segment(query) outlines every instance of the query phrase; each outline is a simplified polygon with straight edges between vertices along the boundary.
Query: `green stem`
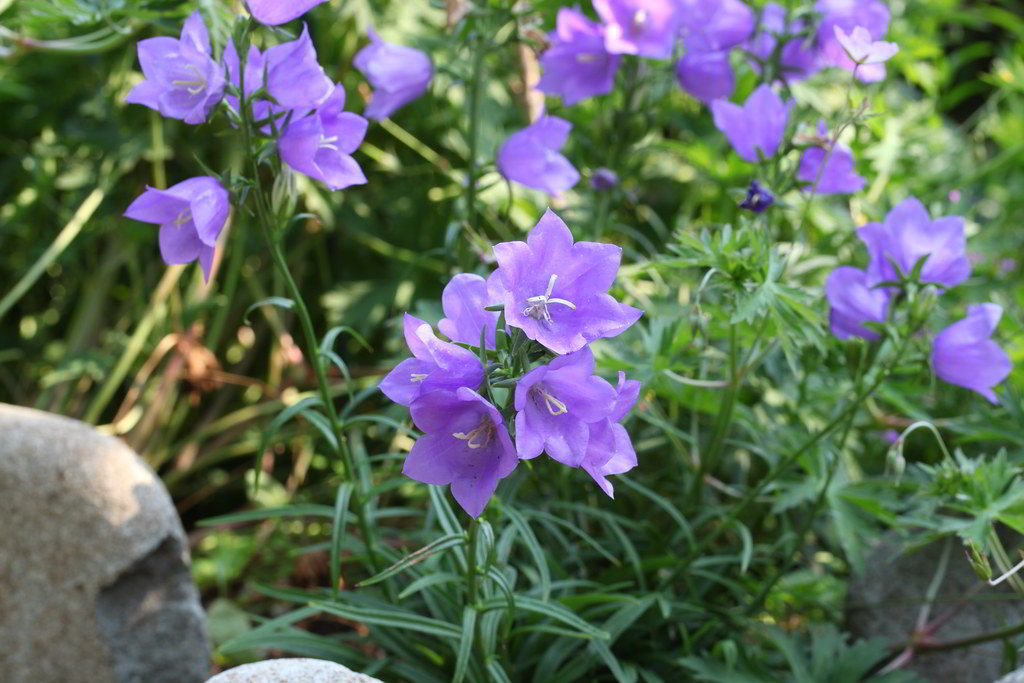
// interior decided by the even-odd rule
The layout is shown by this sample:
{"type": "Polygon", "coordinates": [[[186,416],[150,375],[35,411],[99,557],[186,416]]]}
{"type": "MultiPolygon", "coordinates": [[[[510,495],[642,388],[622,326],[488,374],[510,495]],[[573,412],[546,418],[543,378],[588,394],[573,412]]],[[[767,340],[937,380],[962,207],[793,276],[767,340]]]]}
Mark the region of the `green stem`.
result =
{"type": "Polygon", "coordinates": [[[732,418],[740,383],[740,377],[738,361],[739,350],[736,338],[736,325],[731,325],[729,329],[729,385],[718,412],[712,433],[711,441],[707,450],[700,458],[700,463],[690,496],[691,506],[699,503],[703,488],[704,481],[707,475],[713,471],[721,454],[732,418]]]}
{"type": "MultiPolygon", "coordinates": [[[[480,110],[481,102],[481,82],[483,78],[485,52],[479,35],[474,35],[472,44],[473,54],[473,62],[471,79],[469,85],[469,106],[468,149],[466,188],[466,222],[470,229],[475,229],[476,215],[476,197],[478,176],[479,170],[477,164],[480,110]]],[[[467,242],[463,240],[460,246],[459,252],[468,258],[466,247],[467,242]]]]}

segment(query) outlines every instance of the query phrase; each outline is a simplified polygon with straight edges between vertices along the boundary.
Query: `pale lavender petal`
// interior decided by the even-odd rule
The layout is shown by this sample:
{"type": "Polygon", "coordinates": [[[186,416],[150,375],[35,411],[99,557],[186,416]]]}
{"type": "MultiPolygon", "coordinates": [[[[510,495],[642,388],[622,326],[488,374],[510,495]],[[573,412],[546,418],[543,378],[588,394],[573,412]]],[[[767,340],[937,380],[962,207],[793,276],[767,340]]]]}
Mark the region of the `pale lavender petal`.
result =
{"type": "Polygon", "coordinates": [[[326,0],[245,0],[250,12],[254,18],[266,25],[278,25],[297,18],[326,0]]]}
{"type": "Polygon", "coordinates": [[[874,283],[867,272],[848,266],[842,266],[835,269],[830,275],[826,283],[826,293],[830,306],[830,319],[832,332],[839,339],[844,340],[854,336],[872,340],[878,339],[878,334],[865,327],[865,322],[884,322],[887,316],[890,294],[883,288],[871,288],[874,283]]]}
{"type": "Polygon", "coordinates": [[[453,341],[478,346],[483,335],[485,346],[491,349],[496,348],[496,326],[500,312],[484,310],[493,302],[488,295],[487,283],[480,275],[461,273],[453,277],[445,287],[442,294],[442,306],[446,317],[438,323],[439,330],[453,341]]]}
{"type": "Polygon", "coordinates": [[[1002,314],[1001,306],[988,303],[969,307],[967,318],[951,325],[938,334],[933,342],[932,363],[937,376],[947,382],[976,391],[993,403],[998,403],[998,398],[992,388],[1006,379],[1011,372],[1012,362],[1007,353],[990,337],[1002,314]]]}
{"type": "Polygon", "coordinates": [[[308,32],[308,27],[304,26],[302,34],[297,40],[277,45],[268,49],[265,55],[267,67],[267,86],[270,93],[280,105],[290,108],[315,108],[327,99],[334,90],[334,85],[318,62],[315,50],[308,32]]]}
{"type": "Polygon", "coordinates": [[[719,52],[688,52],[677,63],[676,74],[681,87],[693,96],[706,103],[730,96],[735,89],[735,80],[727,51],[719,52]]]}

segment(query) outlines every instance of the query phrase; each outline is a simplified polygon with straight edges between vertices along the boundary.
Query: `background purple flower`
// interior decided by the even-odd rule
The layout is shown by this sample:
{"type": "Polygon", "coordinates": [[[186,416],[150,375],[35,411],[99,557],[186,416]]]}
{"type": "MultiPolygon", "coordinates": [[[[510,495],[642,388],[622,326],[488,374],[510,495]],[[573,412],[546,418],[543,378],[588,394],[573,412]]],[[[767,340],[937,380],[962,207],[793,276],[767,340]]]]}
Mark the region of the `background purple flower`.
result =
{"type": "Polygon", "coordinates": [[[369,33],[371,43],[358,52],[353,61],[355,67],[361,71],[374,88],[373,99],[363,114],[369,119],[387,118],[404,105],[420,97],[427,89],[433,77],[433,66],[429,57],[422,51],[409,47],[386,43],[371,29],[369,33]]]}
{"type": "Polygon", "coordinates": [[[687,52],[696,51],[704,52],[725,50],[742,43],[750,38],[754,30],[755,16],[749,6],[739,0],[677,0],[681,33],[687,52]]]}
{"type": "Polygon", "coordinates": [[[739,204],[740,208],[746,209],[759,214],[774,204],[775,198],[772,192],[755,179],[750,182],[745,199],[739,204]]]}
{"type": "Polygon", "coordinates": [[[895,262],[905,274],[910,274],[919,258],[927,257],[921,272],[921,281],[952,287],[964,282],[970,276],[971,266],[967,255],[964,219],[958,216],[943,217],[931,220],[925,207],[916,198],[907,198],[888,213],[883,223],[868,223],[858,230],[858,234],[868,247],[871,260],[869,270],[877,280],[895,280],[900,278],[890,260],[895,262]]]}
{"type": "Polygon", "coordinates": [[[351,155],[363,141],[368,125],[366,119],[353,113],[344,111],[345,89],[339,85],[330,96],[313,114],[291,122],[281,134],[278,144],[281,159],[292,168],[322,182],[333,190],[368,182],[358,164],[351,155]]]}
{"type": "Polygon", "coordinates": [[[414,357],[403,361],[382,380],[379,386],[382,392],[397,404],[408,406],[422,396],[439,391],[454,391],[462,386],[475,390],[484,380],[484,370],[478,357],[470,351],[454,344],[438,340],[429,324],[409,314],[405,314],[403,322],[405,340],[414,357]]]}
{"type": "Polygon", "coordinates": [[[620,57],[609,53],[605,47],[605,30],[601,25],[591,21],[577,9],[563,8],[558,11],[556,30],[551,34],[552,46],[540,57],[544,72],[536,88],[545,93],[561,96],[565,105],[572,105],[586,98],[610,92],[614,86],[616,72],[620,62],[620,57]]]}
{"type": "Polygon", "coordinates": [[[680,86],[691,95],[705,103],[709,103],[713,100],[730,97],[735,87],[735,80],[727,51],[715,51],[711,52],[689,52],[680,59],[676,67],[676,74],[680,86]]]}
{"type": "Polygon", "coordinates": [[[608,191],[618,186],[620,182],[618,175],[612,169],[601,167],[594,170],[591,180],[591,187],[598,191],[608,191]]]}
{"type": "Polygon", "coordinates": [[[878,340],[879,334],[863,326],[867,322],[884,322],[887,318],[890,295],[885,288],[871,288],[879,281],[872,278],[868,272],[849,266],[839,266],[829,276],[826,283],[826,295],[830,305],[830,323],[833,334],[841,341],[855,336],[870,340],[878,340]]]}
{"type": "Polygon", "coordinates": [[[1010,373],[1012,366],[1010,358],[1002,348],[990,338],[1002,315],[1002,307],[993,303],[968,306],[968,317],[945,328],[934,339],[932,349],[932,363],[937,376],[947,382],[976,391],[993,403],[998,403],[998,398],[991,388],[1003,381],[1010,373]]]}
{"type": "Polygon", "coordinates": [[[208,33],[198,9],[185,20],[180,39],[160,37],[140,41],[137,46],[138,56],[145,80],[136,86],[125,99],[125,103],[137,103],[158,111],[166,117],[182,120],[190,124],[203,123],[223,96],[224,86],[223,69],[213,59],[208,33]]]}
{"type": "Polygon", "coordinates": [[[506,242],[494,245],[494,253],[499,266],[488,281],[490,297],[504,305],[505,320],[510,326],[522,329],[526,335],[556,353],[562,354],[576,351],[595,339],[618,335],[638,320],[643,312],[618,302],[607,293],[616,277],[621,257],[621,248],[613,245],[591,242],[574,243],[571,232],[558,216],[548,210],[528,236],[527,241],[506,242]]]}
{"type": "Polygon", "coordinates": [[[130,219],[160,225],[159,242],[162,258],[168,265],[189,263],[198,259],[205,279],[209,280],[214,258],[216,243],[230,213],[230,198],[228,192],[216,178],[203,176],[188,179],[166,190],[149,188],[129,206],[124,215],[130,219]]]}
{"type": "Polygon", "coordinates": [[[264,56],[266,67],[267,88],[273,98],[283,107],[293,109],[314,108],[323,103],[335,90],[334,83],[329,79],[318,61],[317,55],[308,32],[308,27],[303,26],[303,32],[297,40],[276,45],[268,49],[264,56]]]}
{"type": "Polygon", "coordinates": [[[870,33],[862,26],[855,27],[848,35],[841,26],[835,25],[834,29],[835,37],[848,56],[857,64],[864,65],[879,64],[888,60],[899,52],[899,46],[894,43],[883,41],[874,41],[870,33]]]}
{"type": "Polygon", "coordinates": [[[476,346],[480,345],[482,332],[488,349],[496,349],[496,328],[500,313],[496,311],[489,311],[485,308],[493,303],[489,297],[486,280],[479,275],[461,273],[454,276],[445,287],[442,293],[442,306],[446,317],[439,322],[438,326],[441,332],[453,341],[476,346]]]}
{"type": "MultiPolygon", "coordinates": [[[[752,54],[765,61],[771,58],[780,35],[798,33],[804,29],[803,20],[793,20],[787,25],[785,8],[775,2],[768,2],[763,6],[760,26],[757,32],[746,45],[746,49],[752,54]]],[[[783,80],[797,80],[808,77],[819,69],[819,55],[813,46],[800,39],[792,39],[783,46],[780,54],[783,80]]],[[[754,63],[755,71],[760,72],[760,65],[754,63]]]]}
{"type": "Polygon", "coordinates": [[[473,390],[463,387],[454,392],[434,392],[421,397],[410,408],[413,421],[426,434],[416,441],[404,464],[403,473],[411,478],[428,484],[443,485],[450,484],[453,497],[470,516],[478,517],[495,491],[499,480],[509,475],[519,462],[499,411],[473,390]]]}
{"type": "Polygon", "coordinates": [[[715,126],[726,135],[730,143],[739,156],[750,162],[758,162],[758,148],[766,158],[773,156],[781,143],[786,126],[791,103],[784,103],[768,84],[763,84],[753,92],[742,106],[723,100],[716,100],[710,103],[715,126]]]}
{"type": "Polygon", "coordinates": [[[611,415],[616,403],[617,392],[607,381],[594,375],[596,363],[588,346],[576,352],[555,358],[549,364],[535,368],[520,379],[515,389],[516,427],[516,450],[520,458],[531,459],[545,451],[555,460],[572,467],[581,466],[586,455],[589,432],[588,424],[604,420],[611,415]]]}
{"type": "Polygon", "coordinates": [[[641,386],[641,382],[625,379],[625,373],[619,372],[616,390],[617,396],[611,413],[606,419],[589,425],[589,435],[586,453],[581,465],[608,496],[614,498],[614,488],[606,477],[627,472],[637,466],[637,457],[627,431],[620,423],[632,408],[638,397],[641,386]]]}
{"type": "Polygon", "coordinates": [[[288,22],[300,16],[326,0],[245,0],[250,12],[254,18],[266,25],[276,25],[288,22]]]}
{"type": "Polygon", "coordinates": [[[660,59],[669,59],[672,55],[680,24],[680,12],[676,0],[593,0],[593,7],[606,25],[605,42],[608,52],[615,54],[631,54],[660,59]]]}
{"type": "Polygon", "coordinates": [[[571,188],[579,181],[580,175],[565,156],[558,152],[566,142],[572,125],[564,119],[545,115],[528,127],[509,136],[499,148],[497,159],[498,169],[505,178],[555,195],[571,188]]]}
{"type": "MultiPolygon", "coordinates": [[[[849,148],[836,142],[830,156],[825,147],[810,147],[803,153],[798,170],[797,179],[811,184],[801,189],[808,192],[814,191],[819,194],[850,194],[860,191],[865,185],[865,179],[856,173],[854,157],[849,148]]],[[[821,120],[818,129],[818,136],[825,140],[829,139],[826,124],[821,120]]]]}
{"type": "Polygon", "coordinates": [[[821,52],[823,63],[845,69],[852,72],[856,69],[857,78],[866,82],[882,80],[885,74],[884,64],[876,64],[859,67],[846,53],[836,37],[835,28],[840,27],[847,33],[851,33],[858,25],[867,30],[873,40],[879,40],[885,36],[889,26],[890,14],[886,5],[878,0],[818,0],[815,5],[816,10],[824,15],[817,34],[821,52]]]}

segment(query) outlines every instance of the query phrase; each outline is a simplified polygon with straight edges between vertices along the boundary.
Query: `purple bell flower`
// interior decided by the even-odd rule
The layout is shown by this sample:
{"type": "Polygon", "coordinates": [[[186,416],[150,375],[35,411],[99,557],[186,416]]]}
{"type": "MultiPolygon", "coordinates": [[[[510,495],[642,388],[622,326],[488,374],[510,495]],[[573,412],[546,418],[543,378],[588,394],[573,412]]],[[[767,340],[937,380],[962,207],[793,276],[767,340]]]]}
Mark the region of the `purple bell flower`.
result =
{"type": "Polygon", "coordinates": [[[281,134],[278,144],[281,159],[292,168],[322,182],[334,191],[353,185],[364,184],[368,181],[358,164],[351,155],[363,141],[368,125],[367,120],[356,114],[344,111],[345,89],[339,85],[325,102],[312,114],[291,122],[281,134]]]}
{"type": "Polygon", "coordinates": [[[479,347],[482,334],[487,348],[496,349],[496,328],[500,314],[496,311],[484,310],[494,302],[489,297],[486,280],[479,275],[461,273],[454,276],[445,287],[442,293],[442,306],[446,317],[439,322],[438,326],[441,332],[453,341],[479,347]]]}
{"type": "MultiPolygon", "coordinates": [[[[854,159],[851,149],[837,142],[829,156],[825,147],[811,147],[805,150],[800,162],[797,175],[798,179],[812,184],[801,188],[805,191],[824,195],[833,194],[852,194],[860,191],[866,183],[865,179],[856,173],[854,159]]],[[[824,121],[819,121],[818,136],[823,140],[829,140],[828,131],[824,121]]]]}
{"type": "Polygon", "coordinates": [[[742,43],[752,36],[755,20],[754,13],[748,6],[739,0],[677,0],[680,20],[681,34],[687,52],[696,51],[703,52],[722,51],[742,43]]]}
{"type": "Polygon", "coordinates": [[[506,178],[532,188],[543,190],[554,196],[575,186],[581,175],[558,150],[566,143],[572,124],[563,119],[545,115],[526,128],[510,135],[498,150],[497,163],[500,173],[506,178]]]}
{"type": "Polygon", "coordinates": [[[158,111],[164,116],[193,124],[203,123],[223,96],[225,82],[222,68],[213,60],[209,36],[198,9],[190,15],[184,24],[180,39],[160,37],[140,41],[137,46],[138,56],[145,80],[136,86],[125,99],[126,103],[140,104],[158,111]]]}
{"type": "Polygon", "coordinates": [[[740,208],[746,209],[759,214],[774,204],[775,198],[772,192],[763,186],[756,179],[751,181],[747,191],[746,199],[739,204],[740,208]]]}
{"type": "Polygon", "coordinates": [[[564,354],[576,351],[598,338],[616,336],[636,322],[644,312],[618,302],[607,293],[615,279],[621,258],[621,248],[613,245],[593,242],[574,242],[571,232],[558,216],[548,209],[524,242],[519,241],[499,243],[492,248],[499,267],[487,281],[491,299],[503,304],[506,324],[523,330],[527,337],[540,343],[555,353],[564,354]]]}
{"type": "Polygon", "coordinates": [[[768,84],[763,84],[756,89],[742,106],[723,100],[716,100],[710,103],[715,126],[726,135],[730,143],[739,156],[750,162],[758,162],[758,149],[766,159],[772,157],[778,149],[783,137],[792,103],[784,103],[768,84]]]}
{"type": "Polygon", "coordinates": [[[371,43],[358,52],[353,61],[355,67],[361,71],[374,88],[373,99],[363,114],[368,118],[377,120],[387,118],[404,105],[422,96],[428,88],[433,76],[433,65],[427,54],[414,48],[386,43],[371,29],[369,33],[371,43]]]}
{"type": "Polygon", "coordinates": [[[943,217],[931,220],[925,207],[916,198],[907,198],[888,213],[883,223],[868,223],[859,229],[858,235],[867,245],[871,259],[869,271],[877,281],[900,279],[891,261],[896,263],[905,274],[910,274],[919,259],[927,257],[920,274],[920,280],[949,288],[964,282],[970,275],[971,267],[966,250],[966,241],[964,219],[958,216],[943,217]]]}
{"type": "Polygon", "coordinates": [[[462,387],[476,390],[484,380],[484,370],[477,356],[465,348],[437,339],[428,323],[406,313],[403,324],[405,340],[414,357],[400,362],[381,382],[379,387],[386,396],[397,404],[408,406],[421,397],[434,392],[453,392],[462,387]]]}
{"type": "Polygon", "coordinates": [[[735,82],[728,51],[713,51],[709,52],[688,52],[677,62],[676,73],[679,84],[685,91],[706,104],[718,99],[727,98],[734,92],[735,82]]]}
{"type": "Polygon", "coordinates": [[[251,15],[260,22],[266,25],[278,25],[297,18],[326,0],[246,0],[251,15]]]}
{"type": "Polygon", "coordinates": [[[610,169],[603,167],[594,170],[591,180],[591,187],[597,191],[608,191],[618,186],[620,182],[620,180],[616,172],[610,169]]]}
{"type": "MultiPolygon", "coordinates": [[[[760,29],[746,45],[747,51],[763,60],[770,59],[777,44],[778,36],[786,34],[796,34],[804,29],[804,21],[796,20],[786,24],[786,9],[777,3],[767,2],[762,9],[760,29]]],[[[819,69],[820,56],[815,49],[799,39],[789,40],[783,47],[780,54],[784,80],[799,80],[810,76],[819,69]]],[[[760,65],[754,64],[755,71],[760,72],[760,65]]]]}
{"type": "Polygon", "coordinates": [[[890,293],[884,288],[872,288],[879,281],[872,278],[868,272],[849,266],[839,266],[829,276],[826,283],[826,295],[830,305],[830,321],[832,332],[838,339],[843,340],[853,337],[859,337],[873,341],[879,338],[877,333],[863,326],[867,322],[884,322],[887,318],[890,299],[890,293]]]}
{"type": "Polygon", "coordinates": [[[166,190],[149,188],[130,205],[124,213],[127,218],[144,222],[160,225],[159,242],[162,258],[168,265],[189,263],[198,259],[205,279],[209,280],[214,258],[217,241],[230,213],[230,200],[229,193],[216,178],[203,176],[188,179],[166,190]]]}
{"type": "Polygon", "coordinates": [[[816,10],[824,15],[817,36],[820,45],[823,63],[841,68],[855,73],[860,80],[870,82],[882,80],[885,75],[885,67],[882,63],[859,65],[851,59],[837,38],[836,27],[848,34],[854,31],[858,26],[866,30],[872,40],[879,40],[884,37],[889,28],[890,14],[886,5],[878,0],[818,0],[815,5],[816,10]]]}
{"type": "Polygon", "coordinates": [[[516,448],[518,456],[523,459],[531,459],[545,451],[555,460],[572,467],[581,466],[587,453],[590,424],[608,419],[615,407],[617,392],[606,380],[594,375],[596,362],[588,346],[576,352],[555,358],[549,364],[535,368],[521,378],[515,389],[516,427],[516,448]]]}
{"type": "Polygon", "coordinates": [[[680,8],[675,0],[593,0],[593,7],[606,25],[605,42],[607,51],[613,54],[632,54],[659,59],[670,59],[681,23],[680,8]]]}
{"type": "Polygon", "coordinates": [[[841,26],[837,25],[834,28],[835,37],[850,59],[856,63],[862,65],[880,64],[888,60],[899,52],[899,46],[894,43],[883,41],[874,41],[868,30],[861,26],[855,27],[850,34],[846,33],[841,26]]]}
{"type": "Polygon", "coordinates": [[[628,433],[620,423],[636,402],[641,388],[641,382],[625,379],[625,373],[619,372],[616,398],[611,414],[604,420],[589,424],[589,435],[586,452],[581,466],[610,498],[614,498],[614,488],[607,478],[611,475],[623,474],[637,466],[637,457],[628,433]]]}
{"type": "Polygon", "coordinates": [[[453,392],[443,391],[426,394],[410,406],[413,422],[426,434],[417,440],[406,459],[402,472],[408,477],[428,484],[443,485],[450,484],[453,497],[470,516],[477,517],[483,512],[499,481],[510,474],[518,464],[518,458],[499,411],[471,388],[462,387],[453,392]]]}
{"type": "Polygon", "coordinates": [[[570,106],[589,97],[608,93],[614,88],[615,76],[621,57],[608,52],[605,46],[605,29],[575,9],[563,8],[558,11],[556,29],[551,35],[552,45],[540,59],[544,72],[536,87],[540,91],[562,97],[565,105],[570,106]]]}
{"type": "Polygon", "coordinates": [[[993,303],[968,306],[968,317],[947,327],[935,337],[932,348],[932,362],[936,375],[944,381],[976,391],[993,403],[1000,402],[991,388],[1006,379],[1012,368],[1011,360],[1005,351],[990,338],[1002,315],[1002,307],[993,303]]]}

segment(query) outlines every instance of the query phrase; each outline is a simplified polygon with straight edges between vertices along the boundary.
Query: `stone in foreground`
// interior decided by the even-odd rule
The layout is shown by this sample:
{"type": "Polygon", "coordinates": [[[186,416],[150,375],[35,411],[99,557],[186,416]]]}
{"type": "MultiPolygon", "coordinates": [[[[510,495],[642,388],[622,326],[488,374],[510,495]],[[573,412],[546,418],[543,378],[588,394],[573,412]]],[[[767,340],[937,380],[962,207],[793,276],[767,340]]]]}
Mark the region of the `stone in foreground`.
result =
{"type": "Polygon", "coordinates": [[[228,670],[209,679],[208,683],[382,683],[379,679],[355,672],[339,664],[322,660],[303,658],[270,660],[241,666],[228,670]]]}

